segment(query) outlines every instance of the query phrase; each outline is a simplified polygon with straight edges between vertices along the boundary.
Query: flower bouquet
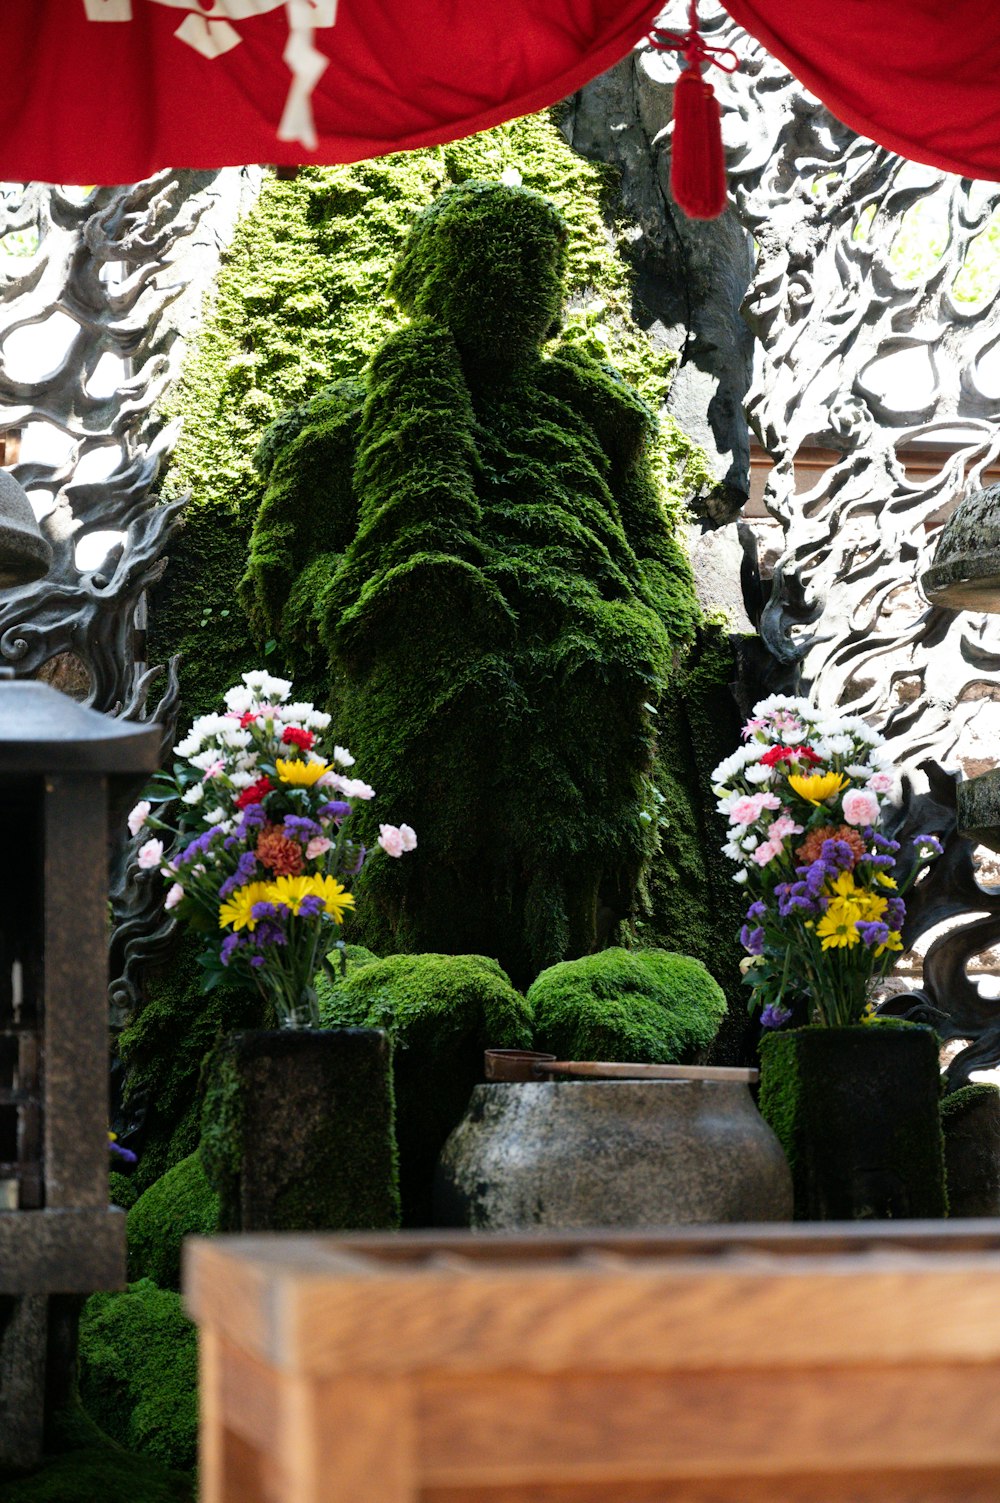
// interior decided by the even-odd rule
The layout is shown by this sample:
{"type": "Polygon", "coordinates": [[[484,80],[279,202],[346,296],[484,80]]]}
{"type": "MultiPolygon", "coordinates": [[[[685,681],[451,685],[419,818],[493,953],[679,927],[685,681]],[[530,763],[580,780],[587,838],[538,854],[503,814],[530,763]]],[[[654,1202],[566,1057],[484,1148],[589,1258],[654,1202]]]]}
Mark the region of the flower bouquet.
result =
{"type": "Polygon", "coordinates": [[[915,837],[916,857],[902,882],[894,874],[900,845],[879,830],[896,788],[890,754],[881,736],[859,718],[823,712],[803,699],[775,696],[758,703],[743,732],[745,743],[711,774],[719,810],[729,821],[728,841],[722,850],[739,866],[735,876],[752,897],[740,938],[751,959],[744,963],[746,983],[752,988],[750,1008],[759,1007],[765,1028],[779,1028],[793,1017],[787,1000],[805,1000],[811,1023],[839,1027],[859,1022],[872,1013],[871,992],[903,948],[901,932],[906,914],[902,893],[943,848],[933,834],[915,837]]]}
{"type": "MultiPolygon", "coordinates": [[[[322,746],[331,717],[308,704],[290,702],[291,683],[256,670],[224,695],[225,711],[198,718],[178,746],[172,774],[161,773],[128,818],[131,835],[154,831],[137,852],[140,869],[157,869],[170,884],[164,905],[206,936],[204,990],[210,990],[227,971],[253,981],[272,1003],[282,1026],[309,1027],[319,1023],[314,977],[333,949],[343,951],[342,924],[355,903],[349,884],[367,859],[365,847],[350,837],[350,819],[356,803],[374,798],[374,789],[346,772],[355,762],[346,748],[322,746]]],[[[412,828],[380,825],[379,846],[396,858],[417,846],[412,828]]]]}

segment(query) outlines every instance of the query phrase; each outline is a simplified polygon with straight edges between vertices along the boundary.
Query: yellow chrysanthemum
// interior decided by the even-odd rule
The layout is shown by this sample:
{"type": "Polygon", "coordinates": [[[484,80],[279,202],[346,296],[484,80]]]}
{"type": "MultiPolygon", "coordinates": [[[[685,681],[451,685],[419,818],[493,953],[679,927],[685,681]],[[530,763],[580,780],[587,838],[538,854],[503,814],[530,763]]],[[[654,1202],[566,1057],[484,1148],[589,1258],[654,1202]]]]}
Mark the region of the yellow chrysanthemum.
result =
{"type": "Polygon", "coordinates": [[[821,949],[826,950],[832,948],[852,947],[861,941],[856,925],[862,914],[859,905],[842,898],[834,898],[830,902],[826,911],[816,924],[816,934],[821,940],[821,949]]]}
{"type": "Polygon", "coordinates": [[[860,897],[860,892],[856,885],[851,871],[846,870],[841,872],[829,883],[829,891],[838,897],[849,898],[860,897]]]}
{"type": "Polygon", "coordinates": [[[342,923],[345,911],[355,908],[355,898],[333,877],[328,875],[321,878],[314,878],[316,893],[323,898],[327,913],[338,925],[342,923]]]}
{"type": "Polygon", "coordinates": [[[284,782],[293,786],[304,787],[313,787],[330,769],[329,764],[322,761],[312,762],[298,759],[286,760],[278,758],[275,764],[277,775],[284,782]]]}
{"type": "Polygon", "coordinates": [[[788,784],[799,796],[811,803],[817,805],[839,794],[850,780],[842,774],[830,771],[823,773],[801,774],[791,774],[788,778],[788,784]]]}
{"type": "Polygon", "coordinates": [[[256,925],[256,921],[252,916],[252,909],[255,904],[264,901],[269,901],[269,884],[257,881],[236,889],[220,907],[219,916],[220,929],[232,926],[234,932],[246,927],[252,932],[256,925]]]}
{"type": "Polygon", "coordinates": [[[887,951],[891,951],[898,952],[903,950],[903,945],[900,931],[891,931],[887,939],[882,945],[878,946],[875,952],[876,958],[880,957],[887,951]]]}
{"type": "Polygon", "coordinates": [[[281,876],[266,885],[266,900],[272,903],[285,905],[297,916],[303,898],[316,893],[316,878],[306,875],[299,876],[281,876]]]}
{"type": "Polygon", "coordinates": [[[897,880],[881,871],[876,873],[876,880],[880,885],[892,889],[897,889],[897,880]]]}

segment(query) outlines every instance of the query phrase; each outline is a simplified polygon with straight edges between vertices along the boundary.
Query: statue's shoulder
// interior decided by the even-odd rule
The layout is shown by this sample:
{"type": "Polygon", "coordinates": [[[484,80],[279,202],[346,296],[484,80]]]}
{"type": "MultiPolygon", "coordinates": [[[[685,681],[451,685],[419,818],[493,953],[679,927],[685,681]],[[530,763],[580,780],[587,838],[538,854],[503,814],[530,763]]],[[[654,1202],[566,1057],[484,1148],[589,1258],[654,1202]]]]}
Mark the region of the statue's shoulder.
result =
{"type": "Polygon", "coordinates": [[[282,413],[265,431],[254,455],[254,465],[265,484],[270,481],[276,465],[293,449],[330,449],[338,451],[356,444],[365,394],[364,385],[354,380],[339,380],[328,385],[310,399],[282,413]]]}
{"type": "Polygon", "coordinates": [[[656,415],[614,367],[572,344],[563,344],[539,364],[539,380],[544,389],[566,402],[592,424],[605,450],[619,461],[628,461],[642,452],[657,434],[656,415]]]}

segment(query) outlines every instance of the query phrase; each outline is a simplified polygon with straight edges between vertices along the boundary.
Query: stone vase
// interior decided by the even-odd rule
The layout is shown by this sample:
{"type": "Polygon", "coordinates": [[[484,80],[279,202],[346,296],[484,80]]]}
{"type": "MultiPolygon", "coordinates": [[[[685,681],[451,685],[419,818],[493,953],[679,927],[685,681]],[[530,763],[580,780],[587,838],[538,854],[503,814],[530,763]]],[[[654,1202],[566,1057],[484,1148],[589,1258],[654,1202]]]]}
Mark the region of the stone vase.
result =
{"type": "Polygon", "coordinates": [[[574,1228],[610,1226],[646,1227],[726,1221],[765,1221],[791,1219],[791,1177],[780,1145],[757,1111],[745,1083],[729,1081],[574,1080],[565,1082],[479,1085],[474,1089],[468,1111],[445,1145],[436,1171],[434,1199],[436,1224],[491,1229],[574,1228]]]}
{"type": "Polygon", "coordinates": [[[941,1081],[937,1040],[931,1029],[916,1026],[894,1027],[875,1024],[846,1027],[810,1027],[765,1037],[760,1046],[761,1073],[760,1108],[782,1142],[793,1174],[796,1220],[851,1220],[943,1217],[947,1212],[940,1106],[941,1081]]]}
{"type": "Polygon", "coordinates": [[[283,1028],[233,1034],[222,1040],[209,1058],[200,1150],[207,1178],[220,1197],[220,1228],[227,1231],[391,1229],[400,1223],[390,1042],[381,1030],[354,1028],[323,1030],[283,1028]]]}

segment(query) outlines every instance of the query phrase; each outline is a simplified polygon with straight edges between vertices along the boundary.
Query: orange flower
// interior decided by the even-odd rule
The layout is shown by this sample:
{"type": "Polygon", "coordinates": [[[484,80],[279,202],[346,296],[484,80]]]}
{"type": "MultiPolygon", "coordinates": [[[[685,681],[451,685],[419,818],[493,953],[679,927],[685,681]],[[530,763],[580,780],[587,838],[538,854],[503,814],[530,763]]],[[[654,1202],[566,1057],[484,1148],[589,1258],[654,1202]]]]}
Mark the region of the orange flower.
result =
{"type": "Polygon", "coordinates": [[[810,832],[796,850],[796,854],[803,864],[810,864],[821,857],[823,841],[834,839],[842,841],[850,847],[855,864],[866,856],[867,852],[864,842],[856,830],[846,825],[836,826],[824,826],[810,832]]]}
{"type": "Polygon", "coordinates": [[[299,876],[303,870],[304,856],[300,843],[286,836],[277,826],[272,824],[263,826],[258,836],[255,852],[258,861],[276,876],[299,876]]]}

